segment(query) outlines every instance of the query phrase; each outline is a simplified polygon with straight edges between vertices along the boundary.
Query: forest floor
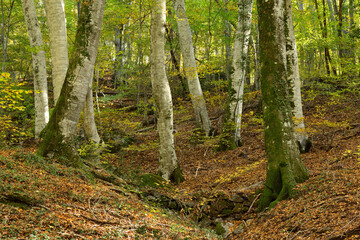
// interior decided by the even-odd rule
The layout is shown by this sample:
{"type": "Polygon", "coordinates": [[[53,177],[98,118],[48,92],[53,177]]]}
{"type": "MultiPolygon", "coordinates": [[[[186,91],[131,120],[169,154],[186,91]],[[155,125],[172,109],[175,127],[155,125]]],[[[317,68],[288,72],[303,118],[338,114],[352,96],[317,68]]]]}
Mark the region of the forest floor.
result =
{"type": "MultiPolygon", "coordinates": [[[[186,181],[176,186],[159,180],[147,180],[156,174],[158,166],[157,134],[155,125],[143,109],[132,109],[133,101],[126,103],[115,100],[106,102],[107,107],[102,109],[101,130],[105,135],[115,132],[129,136],[128,146],[119,150],[105,151],[101,157],[102,166],[107,166],[107,171],[116,172],[118,177],[108,174],[103,168],[96,169],[102,177],[93,179],[83,171],[63,166],[59,160],[38,158],[34,153],[36,147],[6,148],[0,151],[0,239],[223,239],[360,239],[360,96],[349,93],[345,95],[322,95],[320,90],[307,89],[303,97],[305,120],[313,146],[308,153],[302,154],[302,158],[310,173],[309,180],[296,186],[297,194],[293,199],[284,200],[270,211],[256,212],[256,201],[260,196],[266,176],[266,160],[262,129],[261,108],[258,93],[248,94],[245,100],[242,135],[243,146],[230,151],[220,152],[214,151],[220,135],[208,138],[195,133],[190,102],[179,99],[175,101],[175,140],[177,156],[186,181]]],[[[224,98],[220,94],[209,99],[208,106],[212,123],[219,133],[222,120],[224,98]]],[[[83,155],[87,150],[85,146],[79,150],[83,155]]],[[[116,140],[125,141],[123,135],[116,140]]]]}

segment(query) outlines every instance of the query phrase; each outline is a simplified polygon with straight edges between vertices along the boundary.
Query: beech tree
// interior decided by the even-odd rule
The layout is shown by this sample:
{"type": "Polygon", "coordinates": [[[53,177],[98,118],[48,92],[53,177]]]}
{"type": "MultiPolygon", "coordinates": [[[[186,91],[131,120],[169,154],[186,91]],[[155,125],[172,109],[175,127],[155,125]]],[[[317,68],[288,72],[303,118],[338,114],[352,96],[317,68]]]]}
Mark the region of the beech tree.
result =
{"type": "Polygon", "coordinates": [[[258,204],[260,210],[266,208],[275,206],[277,202],[289,197],[293,196],[293,189],[296,184],[304,181],[309,177],[306,169],[301,160],[300,153],[296,143],[291,105],[292,97],[287,76],[286,56],[285,23],[285,2],[291,0],[258,0],[260,44],[261,78],[261,87],[263,99],[264,129],[265,143],[266,153],[268,161],[265,188],[258,204]]]}
{"type": "Polygon", "coordinates": [[[105,0],[83,0],[81,3],[81,8],[79,16],[78,26],[74,45],[74,49],[71,55],[69,66],[61,92],[50,120],[42,135],[43,140],[38,149],[38,155],[45,156],[52,153],[56,156],[65,158],[70,165],[79,166],[81,162],[77,154],[74,142],[74,136],[81,111],[83,108],[90,82],[92,78],[94,63],[95,63],[105,7],[105,0]]]}
{"type": "Polygon", "coordinates": [[[22,5],[29,38],[32,51],[32,62],[34,79],[35,113],[35,138],[38,138],[41,132],[49,121],[48,93],[47,85],[47,81],[46,64],[44,46],[40,29],[36,13],[35,5],[33,0],[22,0],[22,5]]]}
{"type": "Polygon", "coordinates": [[[159,173],[164,179],[173,181],[173,182],[178,183],[182,182],[184,179],[177,160],[174,143],[173,128],[173,113],[172,98],[169,84],[166,73],[165,64],[165,33],[166,11],[166,0],[158,0],[153,2],[151,17],[151,53],[150,57],[151,65],[151,79],[153,95],[158,116],[157,127],[159,135],[159,173]]]}
{"type": "Polygon", "coordinates": [[[68,48],[67,39],[66,22],[64,4],[64,0],[44,0],[46,13],[47,25],[49,30],[50,44],[50,49],[52,68],[52,78],[53,84],[54,102],[56,103],[59,97],[63,83],[64,82],[69,63],[68,56],[68,48]]]}
{"type": "Polygon", "coordinates": [[[205,133],[207,135],[209,135],[211,128],[211,123],[208,114],[202,90],[198,76],[197,68],[195,59],[194,48],[193,44],[191,31],[189,23],[186,14],[186,10],[184,0],[174,0],[174,6],[176,15],[176,19],[179,33],[179,40],[182,54],[183,58],[184,69],[187,80],[189,90],[195,115],[197,127],[201,128],[205,133]]]}
{"type": "MultiPolygon", "coordinates": [[[[66,22],[64,6],[64,0],[45,0],[45,7],[50,39],[50,48],[52,67],[52,72],[54,95],[54,102],[56,103],[59,97],[61,89],[63,85],[68,67],[69,63],[68,56],[68,48],[67,39],[66,22]]],[[[95,124],[93,104],[92,91],[92,80],[89,85],[85,105],[83,110],[84,114],[84,123],[83,125],[86,137],[90,140],[96,143],[100,143],[100,138],[95,124]]],[[[90,69],[89,69],[89,71],[95,71],[90,69]]],[[[93,76],[91,75],[91,80],[93,76]]]]}
{"type": "Polygon", "coordinates": [[[286,45],[287,69],[287,76],[289,81],[291,93],[293,97],[293,112],[295,128],[295,134],[298,145],[301,153],[307,152],[311,145],[311,143],[306,133],[304,121],[304,117],[302,108],[301,87],[301,82],[300,78],[298,57],[293,22],[292,14],[291,1],[286,1],[285,22],[286,45]]]}
{"type": "Polygon", "coordinates": [[[251,27],[252,6],[253,0],[240,0],[239,3],[238,20],[236,33],[234,42],[233,59],[232,65],[233,69],[233,72],[231,76],[230,86],[231,86],[229,94],[230,98],[229,103],[230,101],[230,120],[234,125],[234,141],[237,146],[241,146],[241,118],[243,107],[243,99],[244,87],[246,75],[246,69],[248,52],[251,27]]]}

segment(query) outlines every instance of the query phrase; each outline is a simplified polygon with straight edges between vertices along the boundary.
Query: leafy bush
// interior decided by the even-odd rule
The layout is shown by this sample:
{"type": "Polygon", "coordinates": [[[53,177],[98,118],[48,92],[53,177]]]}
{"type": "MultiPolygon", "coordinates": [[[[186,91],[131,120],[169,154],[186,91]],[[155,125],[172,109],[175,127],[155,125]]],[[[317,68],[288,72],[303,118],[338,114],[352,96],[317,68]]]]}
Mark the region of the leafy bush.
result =
{"type": "Polygon", "coordinates": [[[2,143],[9,144],[20,143],[34,137],[29,128],[33,125],[30,117],[29,119],[29,114],[31,114],[32,106],[29,99],[33,99],[29,95],[33,92],[30,90],[26,90],[23,83],[12,81],[9,73],[2,73],[0,76],[0,142],[2,143]]]}

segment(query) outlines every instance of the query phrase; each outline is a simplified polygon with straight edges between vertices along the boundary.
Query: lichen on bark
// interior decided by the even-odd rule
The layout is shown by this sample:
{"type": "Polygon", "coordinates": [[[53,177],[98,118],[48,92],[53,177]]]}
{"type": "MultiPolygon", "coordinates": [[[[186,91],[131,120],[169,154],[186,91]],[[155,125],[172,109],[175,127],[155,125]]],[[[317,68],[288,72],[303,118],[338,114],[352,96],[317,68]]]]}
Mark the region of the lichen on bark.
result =
{"type": "Polygon", "coordinates": [[[88,70],[93,68],[97,53],[97,48],[100,36],[101,29],[105,4],[104,0],[95,1],[91,0],[83,0],[79,20],[74,49],[71,55],[69,66],[61,92],[58,100],[49,122],[42,134],[43,140],[40,145],[37,153],[42,156],[53,155],[59,158],[64,158],[69,165],[78,166],[83,165],[77,153],[74,141],[74,137],[76,129],[85,100],[90,80],[92,75],[88,70]]]}

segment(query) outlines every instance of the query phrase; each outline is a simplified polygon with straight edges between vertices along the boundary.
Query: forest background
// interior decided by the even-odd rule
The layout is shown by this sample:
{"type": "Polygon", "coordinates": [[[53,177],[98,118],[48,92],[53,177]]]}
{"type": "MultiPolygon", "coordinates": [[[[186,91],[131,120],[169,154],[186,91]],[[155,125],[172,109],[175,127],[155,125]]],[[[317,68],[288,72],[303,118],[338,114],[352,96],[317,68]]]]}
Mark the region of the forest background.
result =
{"type": "MultiPolygon", "coordinates": [[[[212,137],[203,136],[194,126],[182,59],[176,21],[172,2],[167,3],[166,42],[166,67],[175,109],[175,122],[177,151],[184,153],[182,161],[188,185],[183,185],[177,191],[195,192],[200,189],[207,189],[211,192],[200,196],[197,200],[226,198],[217,196],[239,188],[232,185],[253,171],[262,171],[265,154],[244,150],[252,144],[245,136],[261,132],[263,124],[260,100],[259,65],[259,38],[257,4],[253,4],[250,37],[247,60],[243,135],[244,139],[243,147],[223,153],[212,153],[218,146],[224,117],[231,72],[232,51],[238,16],[238,2],[227,0],[185,1],[192,35],[198,73],[214,130],[212,137]],[[210,171],[218,182],[204,178],[204,184],[190,190],[199,179],[198,175],[210,171]],[[201,161],[186,162],[185,157],[193,151],[201,151],[201,161]],[[231,173],[215,175],[212,170],[227,171],[226,167],[221,168],[222,161],[228,161],[229,167],[234,169],[231,173]],[[250,158],[257,161],[236,164],[236,158],[250,158]],[[214,192],[212,184],[219,185],[225,193],[214,192]],[[206,161],[215,161],[220,165],[207,165],[206,161]]],[[[135,174],[156,172],[156,152],[158,145],[155,129],[156,118],[151,88],[150,58],[150,30],[151,4],[148,0],[130,1],[117,1],[107,0],[103,26],[94,73],[93,90],[96,121],[100,137],[107,145],[106,150],[101,153],[92,150],[97,147],[87,141],[79,125],[78,153],[83,157],[99,157],[106,166],[116,166],[124,178],[135,174]],[[143,166],[139,170],[135,165],[143,166]]],[[[304,103],[306,130],[313,142],[313,149],[310,156],[339,151],[339,156],[326,157],[330,166],[343,159],[357,161],[360,152],[358,132],[359,77],[360,2],[356,0],[319,0],[309,1],[293,1],[293,17],[299,61],[299,65],[304,103]],[[349,140],[347,147],[337,145],[338,139],[349,140]],[[332,117],[332,110],[338,110],[339,114],[332,117]],[[343,132],[348,135],[339,135],[343,132]]],[[[3,154],[11,153],[19,158],[36,158],[30,153],[34,147],[35,117],[33,91],[32,53],[36,50],[30,47],[21,1],[15,0],[3,0],[1,4],[2,75],[0,80],[1,90],[0,142],[7,147],[3,154]],[[27,150],[30,155],[23,156],[27,150]]],[[[69,52],[73,50],[78,20],[79,3],[75,1],[65,1],[66,24],[69,52]]],[[[35,1],[46,55],[48,76],[51,76],[50,42],[43,1],[35,1]]],[[[3,185],[2,199],[8,201],[14,192],[27,197],[26,191],[3,185]]],[[[136,225],[133,235],[149,234],[153,237],[159,233],[145,225],[136,225]]],[[[51,77],[48,77],[50,107],[54,106],[51,77]]],[[[15,200],[36,205],[37,198],[23,199],[16,194],[15,200]]],[[[242,186],[250,185],[264,179],[256,173],[256,179],[243,181],[242,186]]],[[[355,218],[339,232],[351,231],[351,226],[359,219],[355,218]]],[[[253,190],[247,210],[251,210],[257,188],[253,190]]],[[[208,202],[197,205],[202,210],[213,205],[208,202]]],[[[299,227],[293,226],[289,234],[299,234],[299,227]]],[[[4,170],[2,174],[3,182],[9,181],[8,173],[4,170]]],[[[227,226],[225,235],[236,229],[227,226]]],[[[251,225],[246,223],[234,225],[244,228],[251,225]]],[[[261,136],[255,136],[258,142],[254,145],[261,144],[261,136]]],[[[200,213],[197,220],[206,222],[200,213]]],[[[247,234],[242,230],[238,230],[237,234],[247,234]]],[[[326,174],[325,178],[336,178],[331,175],[326,174]]],[[[316,234],[327,236],[325,231],[316,234]]],[[[160,231],[163,236],[170,233],[160,231]]],[[[214,221],[208,224],[218,226],[214,221]]],[[[262,177],[266,176],[263,168],[262,177]]],[[[317,204],[323,205],[322,199],[317,204]]],[[[189,198],[195,196],[189,193],[189,198]]]]}

